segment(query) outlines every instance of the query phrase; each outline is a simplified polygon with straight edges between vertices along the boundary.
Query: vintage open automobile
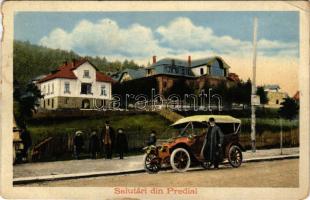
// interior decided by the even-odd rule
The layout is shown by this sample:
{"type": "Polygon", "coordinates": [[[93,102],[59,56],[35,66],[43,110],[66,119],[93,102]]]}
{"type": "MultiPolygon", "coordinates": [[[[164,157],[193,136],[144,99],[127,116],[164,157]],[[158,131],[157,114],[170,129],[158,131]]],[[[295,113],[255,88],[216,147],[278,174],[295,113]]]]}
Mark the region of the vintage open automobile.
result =
{"type": "Polygon", "coordinates": [[[224,135],[221,154],[221,163],[227,160],[232,167],[236,168],[240,166],[242,162],[242,151],[246,151],[239,142],[239,135],[241,127],[241,120],[235,118],[227,115],[197,115],[193,116],[187,117],[178,120],[170,126],[175,128],[179,133],[177,137],[169,139],[168,142],[161,144],[163,145],[156,146],[152,145],[144,148],[145,152],[144,159],[144,169],[150,173],[156,173],[163,167],[167,167],[171,166],[174,171],[180,172],[184,172],[192,165],[199,164],[206,169],[209,169],[212,165],[212,163],[208,162],[204,159],[202,146],[207,133],[208,124],[209,118],[213,117],[216,123],[221,129],[224,135]]]}

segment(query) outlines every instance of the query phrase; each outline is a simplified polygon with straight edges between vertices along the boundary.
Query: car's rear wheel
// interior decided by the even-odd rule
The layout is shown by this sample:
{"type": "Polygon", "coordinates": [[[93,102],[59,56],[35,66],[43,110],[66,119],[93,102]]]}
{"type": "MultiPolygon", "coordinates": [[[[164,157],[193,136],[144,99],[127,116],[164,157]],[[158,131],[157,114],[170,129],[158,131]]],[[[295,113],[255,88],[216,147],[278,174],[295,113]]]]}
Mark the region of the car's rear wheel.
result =
{"type": "Polygon", "coordinates": [[[242,152],[240,148],[236,145],[232,145],[229,149],[228,155],[228,159],[231,166],[235,168],[239,167],[242,163],[242,152]]]}
{"type": "Polygon", "coordinates": [[[147,172],[152,173],[157,173],[160,169],[160,161],[156,155],[152,153],[148,153],[150,154],[145,154],[144,159],[144,168],[147,172]]]}
{"type": "Polygon", "coordinates": [[[183,148],[176,148],[172,153],[170,157],[170,161],[171,167],[172,167],[174,171],[179,172],[185,172],[189,167],[191,162],[190,157],[190,156],[187,150],[183,148]]]}

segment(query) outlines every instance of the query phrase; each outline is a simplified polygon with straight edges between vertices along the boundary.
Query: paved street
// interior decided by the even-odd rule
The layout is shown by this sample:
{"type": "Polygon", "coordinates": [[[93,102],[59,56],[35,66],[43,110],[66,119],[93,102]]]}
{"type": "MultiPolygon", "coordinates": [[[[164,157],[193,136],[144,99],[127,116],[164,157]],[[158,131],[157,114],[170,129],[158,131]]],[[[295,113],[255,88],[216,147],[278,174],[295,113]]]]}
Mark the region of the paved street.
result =
{"type": "MultiPolygon", "coordinates": [[[[53,175],[62,174],[68,174],[85,173],[98,172],[107,171],[105,172],[114,171],[121,171],[143,169],[143,155],[138,156],[133,156],[127,157],[123,160],[119,160],[117,157],[112,160],[99,159],[95,160],[90,159],[80,160],[60,161],[54,162],[28,163],[24,164],[14,165],[13,169],[14,171],[14,178],[29,177],[33,177],[53,175]]],[[[280,149],[270,149],[268,150],[259,150],[255,153],[248,151],[244,152],[243,155],[244,159],[262,158],[267,157],[280,155],[280,149]]],[[[291,155],[299,153],[299,148],[283,148],[283,155],[291,155]]]]}
{"type": "Polygon", "coordinates": [[[137,186],[144,187],[149,186],[160,187],[183,186],[190,187],[298,187],[299,159],[291,159],[289,160],[285,160],[248,163],[242,164],[240,168],[233,168],[227,165],[218,170],[210,169],[212,170],[196,170],[183,173],[176,173],[171,171],[171,170],[158,173],[159,174],[149,174],[145,173],[137,174],[100,177],[94,178],[76,179],[60,181],[43,182],[31,184],[27,184],[27,186],[70,186],[74,187],[81,186],[100,186],[109,187],[124,186],[133,187],[137,186]]]}

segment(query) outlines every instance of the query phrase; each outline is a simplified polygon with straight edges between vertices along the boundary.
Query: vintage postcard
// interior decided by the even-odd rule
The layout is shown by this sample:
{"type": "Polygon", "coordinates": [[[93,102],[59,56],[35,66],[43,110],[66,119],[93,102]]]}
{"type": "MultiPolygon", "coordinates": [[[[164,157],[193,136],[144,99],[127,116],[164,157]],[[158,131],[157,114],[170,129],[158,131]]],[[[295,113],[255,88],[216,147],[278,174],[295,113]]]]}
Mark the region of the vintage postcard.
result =
{"type": "Polygon", "coordinates": [[[176,1],[100,1],[7,1],[2,4],[3,30],[1,62],[1,194],[2,198],[130,199],[306,199],[309,193],[309,3],[305,1],[230,2],[176,1]]]}

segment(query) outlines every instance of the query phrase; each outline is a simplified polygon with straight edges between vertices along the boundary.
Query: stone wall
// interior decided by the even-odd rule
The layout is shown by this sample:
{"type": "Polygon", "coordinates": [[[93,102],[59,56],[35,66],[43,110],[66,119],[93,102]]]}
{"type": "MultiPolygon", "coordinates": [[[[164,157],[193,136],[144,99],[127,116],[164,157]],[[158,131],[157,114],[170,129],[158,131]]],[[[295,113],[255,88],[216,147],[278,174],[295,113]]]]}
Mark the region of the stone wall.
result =
{"type": "Polygon", "coordinates": [[[89,109],[93,109],[105,107],[105,108],[109,106],[111,101],[109,100],[104,100],[92,98],[69,97],[54,97],[52,98],[42,99],[40,103],[40,107],[44,109],[50,110],[61,109],[84,109],[82,108],[89,109]]]}

